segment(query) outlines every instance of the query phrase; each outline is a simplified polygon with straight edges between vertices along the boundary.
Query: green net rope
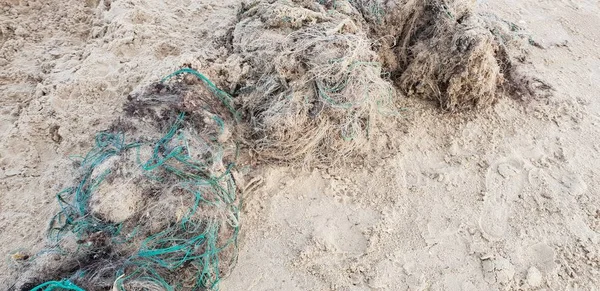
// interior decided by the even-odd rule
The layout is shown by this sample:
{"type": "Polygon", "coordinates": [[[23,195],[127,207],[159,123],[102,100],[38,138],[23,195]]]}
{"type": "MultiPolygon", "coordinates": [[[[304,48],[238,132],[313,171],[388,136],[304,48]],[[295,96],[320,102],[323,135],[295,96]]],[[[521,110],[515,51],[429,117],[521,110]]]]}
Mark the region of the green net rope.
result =
{"type": "MultiPolygon", "coordinates": [[[[90,200],[93,194],[111,173],[110,169],[99,171],[98,167],[112,158],[137,148],[139,169],[147,177],[175,177],[178,182],[174,187],[187,193],[192,205],[178,222],[168,226],[162,230],[143,239],[136,251],[124,261],[115,274],[114,288],[125,290],[126,283],[133,280],[149,282],[166,290],[180,290],[181,282],[173,284],[162,275],[176,273],[180,268],[194,266],[195,274],[192,290],[204,289],[217,290],[223,272],[219,269],[221,252],[230,249],[232,253],[229,264],[233,264],[237,254],[237,239],[239,232],[239,212],[241,200],[236,197],[236,185],[231,172],[235,164],[228,164],[224,172],[214,177],[209,170],[210,164],[221,158],[218,154],[203,160],[196,160],[190,154],[188,138],[183,130],[185,126],[185,114],[181,113],[164,136],[153,143],[151,156],[143,162],[140,157],[140,148],[148,143],[126,143],[124,134],[104,132],[97,134],[94,146],[81,162],[82,175],[75,186],[65,189],[56,195],[61,209],[50,221],[49,236],[53,241],[60,242],[66,235],[73,234],[78,240],[99,232],[111,237],[113,243],[127,243],[138,234],[137,227],[125,233],[123,225],[108,222],[94,216],[90,210],[90,200]],[[205,217],[196,215],[207,207],[225,209],[226,216],[205,217]]],[[[205,76],[191,69],[181,69],[165,77],[162,82],[180,74],[189,73],[199,78],[230,111],[237,121],[239,117],[233,107],[231,96],[218,88],[205,76]]],[[[84,290],[68,280],[45,282],[32,290],[84,290]]],[[[218,152],[220,146],[214,137],[205,143],[218,152]]],[[[223,131],[224,122],[219,116],[212,117],[223,131]]],[[[191,286],[186,281],[186,287],[191,286]]]]}
{"type": "Polygon", "coordinates": [[[85,291],[85,290],[72,283],[71,281],[67,280],[64,280],[60,281],[52,281],[46,282],[37,286],[30,290],[33,291],[39,291],[68,290],[81,291],[85,291]]]}

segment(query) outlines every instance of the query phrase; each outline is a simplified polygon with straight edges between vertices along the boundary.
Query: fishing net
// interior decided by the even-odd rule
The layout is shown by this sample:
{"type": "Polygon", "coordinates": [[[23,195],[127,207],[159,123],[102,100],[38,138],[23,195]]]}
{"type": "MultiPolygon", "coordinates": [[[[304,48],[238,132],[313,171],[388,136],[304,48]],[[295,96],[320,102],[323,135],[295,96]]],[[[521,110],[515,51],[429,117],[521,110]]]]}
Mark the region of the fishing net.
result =
{"type": "MultiPolygon", "coordinates": [[[[501,65],[496,58],[496,53],[499,48],[493,36],[485,27],[483,22],[475,16],[471,15],[469,8],[462,5],[457,7],[445,5],[439,1],[430,3],[425,8],[424,17],[430,17],[433,24],[426,28],[414,39],[410,49],[410,55],[407,66],[400,78],[399,83],[407,95],[437,100],[442,108],[448,110],[454,110],[475,107],[484,107],[492,104],[496,97],[496,91],[504,80],[501,74],[501,65]]],[[[453,1],[462,4],[468,1],[453,1]]]]}
{"type": "Polygon", "coordinates": [[[108,130],[97,134],[94,147],[87,155],[78,159],[79,170],[72,186],[57,194],[60,210],[50,222],[49,238],[54,244],[53,251],[41,256],[37,265],[23,274],[17,288],[28,289],[43,281],[64,278],[60,281],[49,281],[36,286],[33,290],[216,290],[220,280],[228,273],[236,258],[240,202],[233,174],[238,147],[231,139],[233,126],[237,117],[228,94],[218,89],[203,75],[191,69],[183,69],[130,97],[124,109],[125,115],[108,130]]]}
{"type": "Polygon", "coordinates": [[[513,96],[531,95],[535,90],[530,87],[536,82],[518,71],[518,62],[523,60],[525,53],[519,48],[525,37],[515,25],[490,15],[474,13],[475,2],[468,0],[335,0],[303,1],[265,0],[243,2],[239,20],[232,33],[233,54],[228,59],[229,64],[239,64],[234,78],[230,78],[231,87],[236,89],[236,106],[246,125],[241,131],[246,143],[262,160],[288,163],[298,161],[331,164],[350,155],[366,153],[371,150],[371,137],[379,135],[389,117],[397,114],[393,81],[404,94],[436,101],[443,109],[451,111],[490,106],[501,94],[508,93],[513,96]]]}
{"type": "Polygon", "coordinates": [[[369,29],[371,37],[379,39],[378,51],[385,65],[395,76],[394,80],[400,89],[408,96],[414,96],[437,101],[443,109],[451,111],[489,106],[501,95],[505,93],[522,98],[535,95],[536,89],[547,87],[542,81],[528,76],[518,70],[518,64],[524,60],[526,54],[523,48],[526,43],[535,45],[535,42],[513,23],[503,20],[492,14],[475,12],[476,3],[472,0],[352,0],[348,2],[357,8],[369,29]]]}
{"type": "Polygon", "coordinates": [[[239,141],[261,160],[275,162],[334,163],[350,155],[365,153],[370,149],[370,139],[386,129],[384,120],[397,115],[393,82],[406,94],[437,101],[442,108],[450,111],[491,105],[503,91],[518,95],[532,94],[541,81],[525,77],[518,71],[516,61],[522,58],[518,40],[528,39],[517,26],[493,16],[473,13],[474,0],[293,0],[243,1],[238,22],[232,30],[231,54],[222,67],[228,68],[227,85],[236,97],[221,90],[204,75],[189,68],[182,69],[130,96],[124,108],[124,115],[109,130],[96,134],[93,147],[87,155],[77,158],[78,170],[71,186],[56,195],[61,209],[51,221],[49,235],[54,247],[36,257],[36,264],[23,273],[16,285],[17,290],[216,290],[221,279],[229,273],[237,257],[240,199],[235,173],[239,141]]]}
{"type": "Polygon", "coordinates": [[[233,33],[234,54],[230,57],[254,69],[239,76],[237,101],[249,126],[244,134],[260,158],[272,161],[311,161],[331,163],[341,158],[367,149],[369,136],[381,125],[382,118],[395,114],[393,85],[385,79],[382,66],[377,55],[371,48],[371,42],[357,24],[348,16],[333,10],[326,10],[330,3],[311,1],[295,2],[285,1],[256,1],[245,6],[233,33]]]}

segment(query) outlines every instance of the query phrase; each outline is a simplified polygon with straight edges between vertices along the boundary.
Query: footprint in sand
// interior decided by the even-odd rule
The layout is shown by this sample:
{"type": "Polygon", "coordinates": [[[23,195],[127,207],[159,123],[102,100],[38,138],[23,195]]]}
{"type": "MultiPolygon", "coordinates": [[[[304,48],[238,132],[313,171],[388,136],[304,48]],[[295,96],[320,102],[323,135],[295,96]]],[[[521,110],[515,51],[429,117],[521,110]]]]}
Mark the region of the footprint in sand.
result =
{"type": "Polygon", "coordinates": [[[497,161],[489,167],[486,177],[486,193],[482,212],[479,221],[479,225],[486,239],[494,241],[501,240],[504,238],[508,230],[508,221],[512,201],[516,200],[523,188],[525,179],[523,165],[523,160],[515,158],[502,159],[497,161]]]}

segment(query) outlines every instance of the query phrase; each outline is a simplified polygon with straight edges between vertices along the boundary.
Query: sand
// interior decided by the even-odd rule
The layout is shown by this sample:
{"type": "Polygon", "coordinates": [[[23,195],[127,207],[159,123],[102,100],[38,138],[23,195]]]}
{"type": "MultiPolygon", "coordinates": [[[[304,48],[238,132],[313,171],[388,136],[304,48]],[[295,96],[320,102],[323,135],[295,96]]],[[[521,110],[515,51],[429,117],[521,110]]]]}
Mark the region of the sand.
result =
{"type": "MultiPolygon", "coordinates": [[[[525,28],[541,46],[531,48],[529,62],[523,69],[554,86],[553,96],[541,96],[525,102],[502,97],[495,106],[484,110],[450,114],[443,113],[430,102],[399,97],[403,113],[386,134],[390,146],[360,161],[353,161],[346,166],[321,169],[266,168],[254,174],[256,186],[245,194],[238,266],[221,285],[222,290],[597,290],[600,285],[600,184],[600,51],[600,8],[597,0],[490,0],[478,2],[480,12],[490,11],[525,28]]],[[[94,132],[105,129],[121,113],[127,94],[170,73],[184,63],[190,63],[218,83],[234,77],[235,71],[222,71],[231,48],[226,45],[236,18],[237,1],[140,1],[62,1],[60,5],[44,1],[3,1],[0,7],[0,257],[0,290],[8,289],[23,266],[9,257],[16,251],[34,254],[42,249],[46,224],[58,208],[54,195],[68,183],[74,168],[68,156],[83,154],[91,147],[94,132]]]]}

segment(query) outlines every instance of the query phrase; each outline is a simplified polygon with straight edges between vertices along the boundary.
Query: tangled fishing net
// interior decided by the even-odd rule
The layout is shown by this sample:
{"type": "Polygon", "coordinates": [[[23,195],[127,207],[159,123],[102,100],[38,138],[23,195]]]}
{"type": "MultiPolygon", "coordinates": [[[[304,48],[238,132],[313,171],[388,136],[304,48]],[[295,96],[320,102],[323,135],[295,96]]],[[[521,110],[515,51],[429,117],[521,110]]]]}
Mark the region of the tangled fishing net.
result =
{"type": "Polygon", "coordinates": [[[371,48],[371,42],[351,18],[335,11],[327,11],[325,6],[316,2],[305,1],[306,5],[285,1],[258,1],[245,6],[233,33],[234,54],[230,57],[252,68],[238,79],[239,94],[237,102],[249,123],[245,135],[260,158],[278,161],[316,160],[329,162],[365,149],[369,137],[377,128],[382,118],[394,113],[394,91],[392,85],[382,77],[382,66],[377,55],[371,48]]]}
{"type": "Polygon", "coordinates": [[[196,75],[202,82],[191,79],[189,75],[174,81],[157,83],[130,97],[124,109],[126,114],[110,130],[97,134],[94,148],[79,160],[79,170],[72,186],[56,195],[62,210],[50,221],[49,238],[54,244],[53,248],[38,258],[37,264],[22,276],[18,287],[25,291],[41,283],[33,290],[50,290],[54,288],[72,290],[191,290],[216,289],[219,281],[228,273],[236,258],[240,200],[233,174],[238,147],[231,139],[236,112],[228,109],[230,97],[218,89],[202,75],[190,69],[183,69],[168,78],[184,73],[196,75]],[[41,282],[59,278],[66,278],[61,281],[41,282]]]}
{"type": "Polygon", "coordinates": [[[515,63],[524,56],[520,46],[525,37],[517,26],[490,15],[474,13],[474,0],[335,0],[304,1],[266,0],[245,2],[232,35],[233,54],[228,59],[233,63],[241,64],[237,80],[231,80],[233,87],[238,88],[235,102],[248,126],[243,132],[248,144],[262,159],[280,161],[315,160],[329,164],[347,156],[368,150],[370,136],[381,130],[382,120],[396,113],[393,81],[404,94],[437,101],[443,109],[451,111],[489,106],[502,94],[508,93],[514,96],[532,94],[532,80],[519,73],[515,63]]]}
{"type": "Polygon", "coordinates": [[[396,115],[394,83],[407,95],[436,100],[442,108],[451,111],[490,105],[504,92],[516,95],[533,93],[535,80],[520,74],[515,63],[522,57],[518,42],[526,37],[517,26],[491,15],[473,13],[474,1],[466,0],[270,0],[244,2],[232,34],[232,53],[227,60],[231,74],[224,85],[234,91],[235,98],[220,89],[203,75],[191,69],[182,69],[131,96],[124,109],[125,115],[108,130],[97,135],[94,148],[78,161],[80,169],[71,186],[57,195],[61,210],[52,220],[49,235],[54,247],[37,257],[36,264],[21,276],[15,290],[215,290],[219,281],[229,273],[236,259],[240,203],[235,175],[239,141],[261,160],[278,162],[333,163],[349,155],[364,153],[369,147],[369,139],[384,128],[384,119],[396,115]]]}
{"type": "Polygon", "coordinates": [[[362,17],[370,28],[370,33],[380,40],[379,54],[384,58],[384,62],[394,74],[397,85],[408,96],[414,96],[437,101],[443,109],[451,111],[489,106],[503,93],[508,93],[514,96],[531,95],[533,83],[539,81],[525,76],[517,71],[515,63],[524,55],[520,47],[523,40],[529,41],[519,27],[490,14],[477,14],[474,10],[475,0],[400,0],[396,1],[374,0],[350,0],[351,4],[358,8],[362,17]]]}

